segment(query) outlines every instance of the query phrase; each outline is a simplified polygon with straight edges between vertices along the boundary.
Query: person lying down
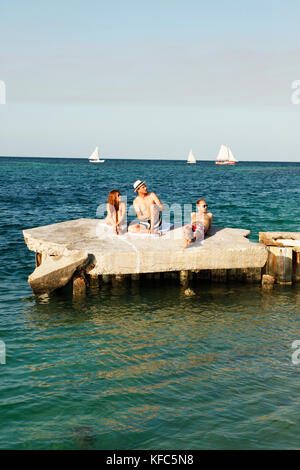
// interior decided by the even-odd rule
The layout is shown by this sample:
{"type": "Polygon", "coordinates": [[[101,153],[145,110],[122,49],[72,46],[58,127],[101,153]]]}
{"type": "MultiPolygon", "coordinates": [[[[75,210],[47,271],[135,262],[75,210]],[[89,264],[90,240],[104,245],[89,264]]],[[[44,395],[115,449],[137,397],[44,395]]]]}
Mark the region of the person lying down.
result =
{"type": "Polygon", "coordinates": [[[191,212],[191,224],[186,225],[184,228],[184,242],[183,246],[185,248],[194,242],[198,240],[203,240],[206,233],[208,233],[212,225],[213,215],[211,212],[207,214],[207,202],[203,199],[199,199],[196,203],[197,212],[191,212]]]}

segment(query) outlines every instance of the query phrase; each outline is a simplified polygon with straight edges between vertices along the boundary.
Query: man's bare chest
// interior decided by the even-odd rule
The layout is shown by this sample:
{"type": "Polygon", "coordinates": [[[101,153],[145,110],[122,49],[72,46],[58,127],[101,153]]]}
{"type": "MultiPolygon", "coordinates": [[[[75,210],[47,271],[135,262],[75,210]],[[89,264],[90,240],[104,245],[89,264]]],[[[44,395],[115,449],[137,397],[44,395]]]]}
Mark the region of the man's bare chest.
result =
{"type": "Polygon", "coordinates": [[[151,196],[146,198],[142,199],[138,201],[138,205],[141,211],[144,212],[148,212],[150,210],[151,204],[153,204],[151,196]]]}

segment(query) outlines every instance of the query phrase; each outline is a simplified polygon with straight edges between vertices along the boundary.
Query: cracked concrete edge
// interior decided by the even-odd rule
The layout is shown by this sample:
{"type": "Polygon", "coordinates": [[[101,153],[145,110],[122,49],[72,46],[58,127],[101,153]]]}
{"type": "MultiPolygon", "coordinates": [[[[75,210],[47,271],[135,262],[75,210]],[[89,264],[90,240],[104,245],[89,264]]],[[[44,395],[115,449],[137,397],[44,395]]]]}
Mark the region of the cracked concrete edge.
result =
{"type": "Polygon", "coordinates": [[[73,253],[73,255],[67,256],[49,256],[45,258],[41,265],[36,268],[28,277],[28,281],[33,291],[36,295],[40,295],[48,292],[48,294],[57,289],[65,286],[71,279],[76,270],[85,269],[89,266],[94,266],[93,262],[94,260],[93,256],[83,252],[79,253],[73,253]]]}

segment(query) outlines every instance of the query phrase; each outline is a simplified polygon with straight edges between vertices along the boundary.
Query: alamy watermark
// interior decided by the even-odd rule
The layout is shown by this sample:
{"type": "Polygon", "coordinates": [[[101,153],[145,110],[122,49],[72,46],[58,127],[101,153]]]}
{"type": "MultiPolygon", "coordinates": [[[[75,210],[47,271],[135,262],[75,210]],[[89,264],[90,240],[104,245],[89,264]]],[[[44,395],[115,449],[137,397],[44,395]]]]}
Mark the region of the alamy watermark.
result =
{"type": "Polygon", "coordinates": [[[4,81],[2,80],[0,80],[0,104],[6,104],[6,85],[4,81]]]}
{"type": "MultiPolygon", "coordinates": [[[[193,204],[185,204],[182,206],[176,203],[169,205],[163,201],[162,224],[157,232],[152,233],[150,229],[146,232],[138,234],[131,230],[135,225],[139,225],[140,221],[137,217],[133,204],[127,204],[127,199],[126,195],[122,195],[122,201],[127,206],[121,226],[124,227],[118,235],[113,232],[110,226],[106,225],[105,218],[108,206],[110,206],[113,214],[115,210],[114,207],[107,203],[100,204],[97,208],[96,217],[101,219],[96,227],[96,236],[102,239],[114,239],[114,243],[110,244],[111,248],[118,250],[119,244],[127,244],[130,250],[134,255],[135,261],[130,257],[135,266],[132,266],[134,273],[140,273],[140,268],[145,249],[147,252],[147,245],[144,249],[136,243],[137,237],[146,235],[163,236],[164,240],[171,240],[177,243],[180,239],[182,242],[182,230],[175,230],[190,224],[191,220],[191,213],[193,208],[193,204]]],[[[201,241],[199,239],[198,246],[201,246],[201,241]]],[[[158,207],[154,211],[157,214],[158,207]]]]}
{"type": "MultiPolygon", "coordinates": [[[[172,227],[172,229],[178,228],[190,223],[191,217],[191,213],[193,209],[193,205],[189,203],[181,205],[177,203],[170,205],[162,201],[164,209],[162,215],[163,225],[172,227]]],[[[127,204],[127,196],[122,194],[122,202],[124,202],[126,206],[126,211],[123,223],[128,226],[128,231],[129,227],[140,222],[137,218],[135,210],[132,204],[131,205],[127,204]],[[133,220],[129,221],[128,218],[133,220]]],[[[98,205],[96,212],[96,217],[102,219],[104,218],[107,212],[107,203],[102,203],[98,205]]],[[[180,239],[182,235],[178,232],[173,230],[169,230],[164,234],[164,238],[180,239]]],[[[103,234],[103,219],[96,229],[97,235],[101,237],[103,234]]],[[[111,210],[114,211],[113,205],[111,210]]]]}
{"type": "Polygon", "coordinates": [[[292,355],[292,363],[296,365],[299,365],[300,363],[300,340],[294,340],[292,344],[292,349],[296,349],[295,350],[292,355]]]}
{"type": "Polygon", "coordinates": [[[300,80],[294,80],[291,85],[292,90],[294,90],[291,95],[291,103],[297,105],[299,105],[300,103],[300,80]]]}
{"type": "Polygon", "coordinates": [[[4,342],[5,341],[0,340],[0,364],[6,364],[6,346],[4,342]]]}

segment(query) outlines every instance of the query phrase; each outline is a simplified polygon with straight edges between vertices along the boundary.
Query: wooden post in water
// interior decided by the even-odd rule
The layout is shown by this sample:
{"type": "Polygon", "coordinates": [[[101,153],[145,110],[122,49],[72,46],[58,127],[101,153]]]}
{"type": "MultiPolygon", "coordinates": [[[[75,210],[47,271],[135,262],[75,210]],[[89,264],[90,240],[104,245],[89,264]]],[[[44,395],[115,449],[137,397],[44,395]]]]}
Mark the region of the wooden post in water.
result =
{"type": "Polygon", "coordinates": [[[73,296],[76,297],[84,297],[86,294],[86,283],[84,275],[81,273],[75,273],[73,277],[73,296]]]}
{"type": "Polygon", "coordinates": [[[265,269],[266,274],[274,277],[276,282],[280,284],[292,284],[293,281],[296,282],[300,281],[300,264],[299,260],[300,242],[300,232],[259,232],[259,241],[267,246],[268,252],[268,257],[265,269]]]}
{"type": "Polygon", "coordinates": [[[98,293],[99,289],[99,276],[94,274],[90,275],[89,276],[89,288],[90,292],[94,294],[98,293]]]}
{"type": "Polygon", "coordinates": [[[279,252],[277,256],[277,282],[281,284],[292,284],[292,275],[293,271],[292,264],[292,256],[293,252],[292,248],[288,247],[283,247],[285,248],[278,248],[279,252]]]}
{"type": "Polygon", "coordinates": [[[230,268],[232,269],[228,269],[227,274],[228,280],[231,281],[239,281],[241,280],[241,276],[240,272],[241,270],[237,268],[230,268]]]}
{"type": "Polygon", "coordinates": [[[125,275],[119,274],[117,274],[113,277],[113,281],[119,282],[123,282],[125,279],[125,275]]]}
{"type": "Polygon", "coordinates": [[[164,272],[163,275],[164,279],[168,279],[172,278],[172,273],[170,272],[164,272]]]}
{"type": "Polygon", "coordinates": [[[153,277],[153,273],[146,273],[145,275],[146,279],[152,279],[153,277]]]}
{"type": "Polygon", "coordinates": [[[214,282],[226,282],[227,280],[227,270],[225,269],[218,269],[214,270],[211,270],[211,281],[214,282]]]}
{"type": "Polygon", "coordinates": [[[298,248],[293,250],[293,282],[300,282],[300,252],[298,248]]]}
{"type": "Polygon", "coordinates": [[[266,266],[266,274],[270,275],[274,277],[277,283],[282,284],[292,284],[293,276],[293,251],[292,247],[268,246],[269,255],[266,266]]]}
{"type": "Polygon", "coordinates": [[[199,270],[196,274],[196,276],[197,280],[210,281],[211,279],[211,270],[207,270],[209,269],[205,270],[199,270]]]}
{"type": "Polygon", "coordinates": [[[179,278],[180,276],[180,284],[185,287],[186,286],[188,285],[189,277],[189,271],[180,271],[179,278]]]}
{"type": "Polygon", "coordinates": [[[129,276],[127,275],[121,274],[117,274],[112,276],[112,286],[115,287],[121,288],[126,286],[126,282],[129,276]]]}
{"type": "Polygon", "coordinates": [[[99,286],[99,279],[98,275],[96,275],[92,274],[94,275],[89,275],[90,285],[91,288],[93,289],[97,289],[99,286]]]}
{"type": "Polygon", "coordinates": [[[259,267],[255,268],[247,268],[247,272],[246,276],[247,282],[256,283],[261,283],[262,277],[262,269],[259,267]]]}

